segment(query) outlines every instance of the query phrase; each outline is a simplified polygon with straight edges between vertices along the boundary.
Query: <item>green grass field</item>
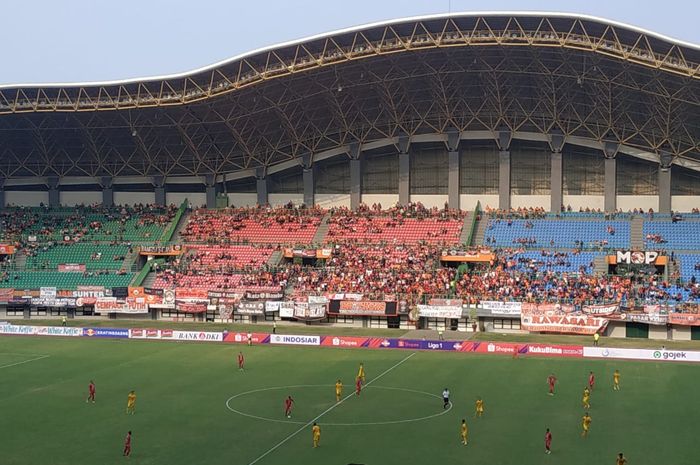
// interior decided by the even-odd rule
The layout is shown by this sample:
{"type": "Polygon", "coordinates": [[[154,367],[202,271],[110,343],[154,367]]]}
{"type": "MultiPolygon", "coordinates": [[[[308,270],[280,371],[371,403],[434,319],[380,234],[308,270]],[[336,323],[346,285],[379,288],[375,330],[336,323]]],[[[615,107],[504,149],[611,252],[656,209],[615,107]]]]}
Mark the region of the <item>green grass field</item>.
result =
{"type": "Polygon", "coordinates": [[[507,357],[421,352],[254,346],[115,340],[3,337],[0,341],[0,445],[2,465],[29,464],[123,464],[122,445],[127,430],[133,430],[133,451],[128,463],[141,464],[372,464],[613,464],[617,452],[625,452],[630,464],[694,464],[700,406],[695,396],[699,369],[693,365],[556,359],[512,359],[507,357]],[[597,374],[597,385],[592,397],[590,438],[581,439],[581,393],[591,369],[597,374]],[[365,362],[368,385],[359,398],[350,393],[359,362],[365,362]],[[309,422],[316,418],[322,429],[321,448],[312,449],[309,422]],[[136,415],[125,415],[126,394],[133,388],[138,394],[136,415]],[[559,379],[556,397],[548,397],[545,379],[552,370],[559,379]],[[333,385],[337,378],[343,378],[346,400],[336,406],[333,385]],[[291,420],[283,416],[283,399],[291,394],[297,402],[291,420]],[[466,417],[470,428],[468,447],[459,443],[459,424],[466,417]],[[452,391],[453,409],[444,412],[440,393],[446,385],[452,391]],[[553,454],[544,455],[543,437],[546,426],[553,432],[553,454]],[[85,404],[89,379],[96,380],[97,404],[85,404]],[[622,372],[622,391],[612,392],[611,375],[616,367],[622,372]],[[486,417],[474,419],[474,399],[484,397],[486,417]],[[238,349],[246,354],[246,371],[240,373],[234,365],[238,349]]]}

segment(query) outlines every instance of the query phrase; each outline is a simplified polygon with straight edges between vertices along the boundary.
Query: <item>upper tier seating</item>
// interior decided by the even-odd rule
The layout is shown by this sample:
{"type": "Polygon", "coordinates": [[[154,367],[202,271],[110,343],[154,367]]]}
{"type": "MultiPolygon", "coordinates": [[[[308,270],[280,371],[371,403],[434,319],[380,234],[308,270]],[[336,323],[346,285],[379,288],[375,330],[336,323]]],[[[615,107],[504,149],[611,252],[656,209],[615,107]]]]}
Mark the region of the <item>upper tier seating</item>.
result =
{"type": "Polygon", "coordinates": [[[645,247],[650,250],[658,249],[675,250],[700,250],[700,222],[696,221],[680,221],[676,222],[668,221],[652,220],[654,221],[645,221],[643,231],[645,247]]]}
{"type": "Polygon", "coordinates": [[[594,260],[598,254],[591,252],[558,252],[545,250],[540,252],[530,251],[519,251],[506,255],[507,265],[507,269],[531,273],[544,272],[592,274],[594,270],[594,260]]]}
{"type": "Polygon", "coordinates": [[[180,234],[185,242],[200,242],[222,244],[245,243],[276,244],[310,244],[317,230],[323,215],[321,211],[289,208],[238,208],[234,209],[211,210],[200,209],[190,215],[187,225],[180,234]]]}
{"type": "Polygon", "coordinates": [[[594,221],[523,219],[493,219],[489,221],[484,241],[488,246],[508,247],[521,246],[541,249],[546,247],[553,248],[630,248],[630,224],[626,221],[594,221]]]}
{"type": "Polygon", "coordinates": [[[219,246],[201,245],[192,245],[188,247],[187,260],[197,265],[197,268],[223,272],[236,270],[251,269],[256,269],[266,264],[275,249],[268,247],[260,247],[244,245],[219,246]]]}
{"type": "Polygon", "coordinates": [[[326,243],[393,244],[416,244],[420,243],[439,244],[458,244],[463,225],[464,216],[462,212],[434,208],[428,210],[420,204],[410,204],[406,206],[396,207],[383,211],[376,205],[371,208],[364,206],[355,212],[342,208],[332,210],[330,218],[328,222],[329,228],[326,238],[326,243]]]}
{"type": "Polygon", "coordinates": [[[12,271],[5,273],[0,273],[0,288],[31,289],[38,289],[41,287],[55,287],[70,290],[75,289],[79,286],[102,286],[107,288],[128,286],[134,276],[132,273],[120,274],[111,273],[106,274],[71,272],[41,271],[31,271],[17,272],[12,271]]]}
{"type": "Polygon", "coordinates": [[[36,270],[55,270],[59,264],[84,264],[88,270],[116,270],[120,269],[129,250],[128,245],[118,245],[99,243],[58,243],[52,245],[46,244],[24,249],[27,255],[26,268],[36,270]]]}

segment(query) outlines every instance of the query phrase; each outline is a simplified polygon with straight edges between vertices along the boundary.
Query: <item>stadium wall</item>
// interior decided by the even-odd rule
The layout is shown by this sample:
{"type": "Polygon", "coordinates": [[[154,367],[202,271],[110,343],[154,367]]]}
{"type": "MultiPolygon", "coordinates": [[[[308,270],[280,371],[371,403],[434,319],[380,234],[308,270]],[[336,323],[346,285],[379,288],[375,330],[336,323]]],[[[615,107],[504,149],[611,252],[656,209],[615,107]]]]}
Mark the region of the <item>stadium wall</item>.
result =
{"type": "Polygon", "coordinates": [[[27,206],[40,206],[42,203],[47,206],[49,199],[48,191],[17,191],[7,190],[5,193],[5,199],[6,205],[27,206]]]}
{"type": "Polygon", "coordinates": [[[563,195],[563,206],[571,206],[572,210],[576,211],[582,208],[584,209],[586,208],[599,209],[604,210],[604,196],[588,195],[563,195]]]}
{"type": "Polygon", "coordinates": [[[59,196],[61,205],[66,206],[74,206],[82,204],[88,205],[95,204],[102,204],[102,192],[97,192],[67,191],[62,189],[59,196]]]}
{"type": "Polygon", "coordinates": [[[383,208],[387,208],[392,206],[396,204],[399,200],[399,194],[363,194],[362,199],[365,204],[370,205],[377,203],[381,204],[383,208]]]}
{"type": "Polygon", "coordinates": [[[432,207],[443,208],[448,200],[448,195],[430,195],[423,194],[419,195],[410,195],[410,202],[418,202],[422,203],[425,207],[432,208],[432,207]]]}
{"type": "Polygon", "coordinates": [[[229,203],[230,207],[238,207],[255,206],[257,203],[257,194],[253,193],[228,193],[229,203]]]}
{"type": "Polygon", "coordinates": [[[658,196],[648,195],[617,195],[617,208],[624,211],[633,210],[636,208],[641,208],[645,210],[652,209],[658,212],[659,210],[659,201],[658,196]]]}
{"type": "Polygon", "coordinates": [[[284,205],[291,201],[294,205],[299,205],[303,204],[304,200],[303,194],[289,194],[273,193],[269,193],[268,200],[271,206],[275,207],[284,205]]]}
{"type": "Polygon", "coordinates": [[[316,204],[321,207],[325,208],[336,207],[351,207],[351,198],[349,194],[316,194],[315,196],[316,204]]]}
{"type": "Polygon", "coordinates": [[[206,206],[206,194],[198,192],[196,193],[174,193],[166,192],[166,201],[168,204],[181,205],[186,198],[193,207],[206,206]]]}
{"type": "Polygon", "coordinates": [[[487,207],[493,208],[497,208],[499,200],[499,195],[490,195],[486,194],[482,195],[468,194],[460,194],[460,205],[461,209],[466,210],[473,210],[479,201],[481,205],[481,208],[484,209],[487,207]]]}
{"type": "Polygon", "coordinates": [[[551,195],[511,195],[511,207],[516,208],[527,207],[538,207],[543,208],[546,210],[550,209],[551,195]]]}
{"type": "Polygon", "coordinates": [[[142,203],[145,204],[155,203],[155,192],[132,192],[114,191],[114,203],[118,205],[130,205],[142,203]]]}

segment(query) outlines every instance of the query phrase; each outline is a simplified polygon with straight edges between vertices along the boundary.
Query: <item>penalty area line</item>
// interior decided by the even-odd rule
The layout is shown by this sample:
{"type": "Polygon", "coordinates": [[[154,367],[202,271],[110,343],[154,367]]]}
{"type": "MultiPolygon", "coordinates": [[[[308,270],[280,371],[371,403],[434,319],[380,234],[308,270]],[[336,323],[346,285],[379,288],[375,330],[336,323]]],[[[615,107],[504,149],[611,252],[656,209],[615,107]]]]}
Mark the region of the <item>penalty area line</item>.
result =
{"type": "MultiPolygon", "coordinates": [[[[340,405],[348,399],[354,396],[354,391],[343,398],[338,402],[334,404],[299,428],[251,462],[247,465],[254,465],[268,455],[276,450],[325,415],[340,405]]],[[[374,378],[367,382],[366,386],[368,386],[396,368],[408,360],[416,354],[416,352],[410,354],[374,378]]]]}
{"type": "Polygon", "coordinates": [[[0,369],[7,368],[27,363],[31,362],[36,361],[50,357],[50,355],[43,355],[41,356],[26,360],[5,365],[0,365],[0,369]]]}

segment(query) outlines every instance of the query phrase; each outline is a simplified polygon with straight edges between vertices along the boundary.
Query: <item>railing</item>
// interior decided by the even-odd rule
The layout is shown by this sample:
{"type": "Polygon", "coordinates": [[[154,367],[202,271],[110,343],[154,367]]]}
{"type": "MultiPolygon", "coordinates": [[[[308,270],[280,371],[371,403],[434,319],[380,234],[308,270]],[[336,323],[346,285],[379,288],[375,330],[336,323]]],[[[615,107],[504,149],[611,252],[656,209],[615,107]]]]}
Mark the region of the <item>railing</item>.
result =
{"type": "Polygon", "coordinates": [[[471,246],[473,239],[475,231],[476,223],[477,219],[480,215],[481,209],[480,201],[477,201],[472,217],[471,221],[469,234],[465,245],[471,246]]]}
{"type": "Polygon", "coordinates": [[[159,240],[159,242],[170,242],[175,232],[182,217],[187,209],[188,205],[188,199],[186,198],[182,203],[179,208],[174,217],[169,227],[164,231],[159,240]]]}
{"type": "Polygon", "coordinates": [[[155,260],[148,261],[138,274],[132,279],[130,285],[137,287],[141,285],[154,266],[157,264],[162,264],[166,261],[163,259],[153,259],[155,260]]]}

